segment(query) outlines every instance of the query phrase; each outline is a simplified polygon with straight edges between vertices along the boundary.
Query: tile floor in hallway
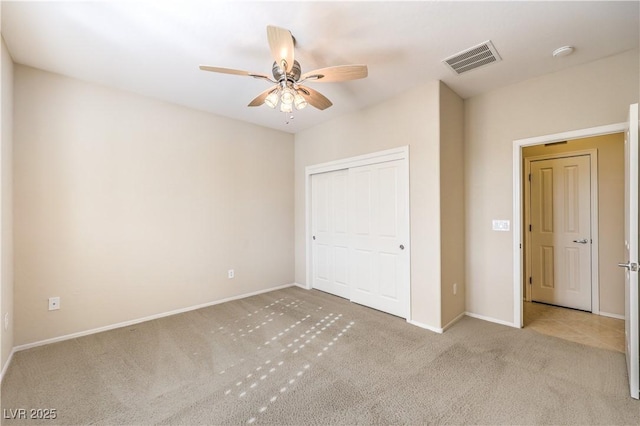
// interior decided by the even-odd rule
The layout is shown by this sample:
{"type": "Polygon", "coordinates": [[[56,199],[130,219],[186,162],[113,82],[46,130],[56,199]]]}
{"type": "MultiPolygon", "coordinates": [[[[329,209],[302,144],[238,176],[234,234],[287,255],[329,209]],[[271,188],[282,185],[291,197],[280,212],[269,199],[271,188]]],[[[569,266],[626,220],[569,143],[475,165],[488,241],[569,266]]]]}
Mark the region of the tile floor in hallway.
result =
{"type": "Polygon", "coordinates": [[[524,327],[532,329],[542,334],[548,335],[595,347],[618,351],[624,353],[625,349],[624,324],[623,320],[593,314],[586,312],[532,302],[524,302],[524,327]]]}

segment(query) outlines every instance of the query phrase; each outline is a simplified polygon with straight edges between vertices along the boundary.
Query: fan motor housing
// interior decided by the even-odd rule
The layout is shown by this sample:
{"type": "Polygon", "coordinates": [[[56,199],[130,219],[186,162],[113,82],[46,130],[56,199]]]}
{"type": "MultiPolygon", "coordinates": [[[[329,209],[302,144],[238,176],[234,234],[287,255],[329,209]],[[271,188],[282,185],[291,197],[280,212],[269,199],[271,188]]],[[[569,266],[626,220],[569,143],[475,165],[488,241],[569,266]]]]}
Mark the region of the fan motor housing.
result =
{"type": "Polygon", "coordinates": [[[280,81],[286,78],[287,80],[298,81],[301,75],[301,69],[300,65],[298,61],[294,60],[293,66],[290,72],[286,75],[281,69],[279,65],[274,61],[272,68],[272,73],[276,81],[280,81]]]}

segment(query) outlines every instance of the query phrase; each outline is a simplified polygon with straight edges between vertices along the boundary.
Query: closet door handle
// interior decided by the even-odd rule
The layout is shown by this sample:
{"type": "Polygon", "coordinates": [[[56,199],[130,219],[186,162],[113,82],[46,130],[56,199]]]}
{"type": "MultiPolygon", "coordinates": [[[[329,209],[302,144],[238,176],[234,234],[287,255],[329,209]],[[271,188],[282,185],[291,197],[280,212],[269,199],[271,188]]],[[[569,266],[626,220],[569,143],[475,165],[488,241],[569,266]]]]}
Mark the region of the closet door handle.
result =
{"type": "Polygon", "coordinates": [[[573,240],[574,243],[585,244],[589,243],[587,239],[583,239],[581,240],[573,240]]]}

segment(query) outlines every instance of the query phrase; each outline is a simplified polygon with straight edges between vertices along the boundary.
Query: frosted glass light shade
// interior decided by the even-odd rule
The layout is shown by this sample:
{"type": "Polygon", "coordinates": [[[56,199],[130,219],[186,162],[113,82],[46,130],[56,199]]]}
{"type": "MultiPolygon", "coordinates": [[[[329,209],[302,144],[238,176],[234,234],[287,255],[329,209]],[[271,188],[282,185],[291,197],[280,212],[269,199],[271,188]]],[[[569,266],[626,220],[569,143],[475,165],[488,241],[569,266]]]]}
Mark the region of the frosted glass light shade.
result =
{"type": "Polygon", "coordinates": [[[280,111],[290,113],[288,112],[292,112],[293,108],[291,103],[287,103],[281,102],[280,107],[280,111]]]}
{"type": "Polygon", "coordinates": [[[303,96],[302,96],[298,93],[297,92],[294,98],[294,104],[297,110],[300,110],[306,107],[307,106],[307,102],[304,98],[303,96]]]}
{"type": "Polygon", "coordinates": [[[281,97],[281,101],[283,104],[287,104],[291,105],[293,103],[294,99],[294,94],[292,90],[288,88],[285,88],[282,92],[281,97]]]}
{"type": "Polygon", "coordinates": [[[265,104],[271,108],[275,108],[278,102],[278,95],[277,91],[272,91],[265,99],[265,104]]]}

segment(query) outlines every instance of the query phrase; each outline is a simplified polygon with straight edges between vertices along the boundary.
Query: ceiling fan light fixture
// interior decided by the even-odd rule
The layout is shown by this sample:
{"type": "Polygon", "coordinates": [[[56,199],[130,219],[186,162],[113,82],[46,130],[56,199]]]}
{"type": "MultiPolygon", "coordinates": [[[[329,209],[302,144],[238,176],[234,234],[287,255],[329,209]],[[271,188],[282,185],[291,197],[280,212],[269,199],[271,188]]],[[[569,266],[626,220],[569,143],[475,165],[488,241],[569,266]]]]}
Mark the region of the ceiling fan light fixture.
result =
{"type": "Polygon", "coordinates": [[[304,109],[308,104],[304,97],[302,96],[298,93],[296,93],[294,97],[294,104],[296,109],[299,110],[304,109]]]}
{"type": "Polygon", "coordinates": [[[332,102],[319,92],[313,89],[299,85],[306,80],[328,83],[361,79],[367,77],[368,70],[366,65],[348,65],[332,66],[318,69],[302,74],[302,68],[294,55],[295,39],[289,30],[269,25],[267,29],[267,39],[273,60],[272,67],[273,78],[262,74],[242,70],[204,65],[200,65],[200,70],[250,77],[269,81],[275,85],[263,91],[248,104],[249,107],[256,107],[264,104],[273,109],[277,108],[280,103],[280,111],[287,113],[293,119],[293,109],[300,110],[309,105],[319,110],[324,110],[332,106],[332,102]]]}
{"type": "Polygon", "coordinates": [[[293,90],[287,87],[287,88],[283,89],[281,96],[281,99],[280,99],[283,104],[287,104],[291,105],[294,102],[295,94],[293,90]]]}
{"type": "Polygon", "coordinates": [[[280,107],[280,111],[282,112],[289,113],[293,111],[293,108],[291,103],[287,103],[281,102],[280,107]]]}
{"type": "Polygon", "coordinates": [[[278,95],[278,91],[274,89],[265,99],[265,104],[271,108],[275,108],[277,106],[279,98],[278,95]]]}

